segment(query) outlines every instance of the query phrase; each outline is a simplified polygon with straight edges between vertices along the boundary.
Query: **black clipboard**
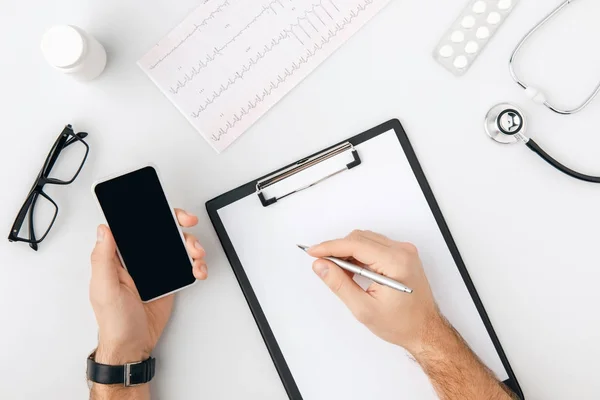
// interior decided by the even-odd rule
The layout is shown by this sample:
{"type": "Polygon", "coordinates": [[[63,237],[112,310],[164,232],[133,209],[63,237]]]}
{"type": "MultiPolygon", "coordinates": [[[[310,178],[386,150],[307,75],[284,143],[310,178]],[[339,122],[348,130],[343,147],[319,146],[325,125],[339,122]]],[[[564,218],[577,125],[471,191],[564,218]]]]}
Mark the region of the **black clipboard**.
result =
{"type": "MultiPolygon", "coordinates": [[[[416,177],[441,232],[496,350],[509,377],[504,383],[521,399],[525,399],[523,393],[476,290],[431,189],[408,138],[399,120],[393,119],[338,144],[321,151],[278,170],[273,173],[250,182],[207,202],[206,207],[209,216],[259,329],[286,391],[291,400],[302,400],[302,396],[299,390],[258,300],[218,213],[218,210],[250,195],[258,194],[261,202],[266,207],[274,203],[278,199],[266,199],[260,196],[261,185],[278,175],[292,169],[301,167],[311,160],[322,158],[323,154],[334,152],[346,145],[356,146],[391,130],[395,131],[415,176],[416,177]]],[[[347,166],[350,168],[360,164],[360,160],[355,157],[355,161],[347,166]]]]}

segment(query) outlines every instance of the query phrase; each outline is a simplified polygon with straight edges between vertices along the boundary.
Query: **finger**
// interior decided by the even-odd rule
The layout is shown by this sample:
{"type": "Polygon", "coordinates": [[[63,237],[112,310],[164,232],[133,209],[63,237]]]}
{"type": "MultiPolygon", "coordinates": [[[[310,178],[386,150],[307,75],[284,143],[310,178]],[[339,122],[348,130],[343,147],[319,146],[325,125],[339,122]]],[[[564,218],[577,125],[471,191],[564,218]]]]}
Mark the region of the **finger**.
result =
{"type": "Polygon", "coordinates": [[[181,209],[177,208],[176,207],[175,212],[176,216],[179,223],[182,227],[187,227],[187,228],[195,226],[198,222],[198,217],[181,209]]]}
{"type": "Polygon", "coordinates": [[[118,272],[119,280],[120,284],[124,285],[139,299],[141,299],[141,297],[138,290],[136,285],[128,271],[124,268],[120,267],[122,268],[118,268],[118,272]]]}
{"type": "MultiPolygon", "coordinates": [[[[341,259],[345,261],[347,261],[358,266],[363,267],[363,268],[368,267],[368,265],[357,260],[353,257],[338,257],[341,259]]],[[[354,275],[353,273],[350,274],[354,275]]]]}
{"type": "Polygon", "coordinates": [[[206,253],[203,247],[200,243],[195,236],[184,232],[185,242],[186,248],[188,252],[193,259],[200,259],[205,257],[206,253]]]}
{"type": "Polygon", "coordinates": [[[365,238],[373,241],[387,247],[391,247],[395,242],[387,237],[381,234],[366,230],[368,231],[354,231],[358,234],[364,237],[365,238]]]}
{"type": "Polygon", "coordinates": [[[315,261],[313,265],[313,270],[324,282],[331,290],[350,310],[360,321],[364,318],[364,314],[370,309],[372,298],[343,270],[333,263],[327,260],[320,259],[315,261]]]}
{"type": "Polygon", "coordinates": [[[329,256],[340,257],[352,257],[358,261],[367,265],[371,265],[387,256],[389,249],[388,247],[367,238],[356,231],[346,238],[324,242],[308,249],[308,253],[314,257],[321,258],[329,256]]]}
{"type": "Polygon", "coordinates": [[[350,279],[354,279],[355,274],[352,272],[344,270],[342,270],[350,279]]]}
{"type": "Polygon", "coordinates": [[[208,268],[204,260],[195,260],[193,266],[193,274],[196,279],[201,280],[206,280],[208,276],[208,268]]]}
{"type": "Polygon", "coordinates": [[[367,239],[374,241],[383,245],[387,247],[394,247],[410,253],[414,253],[418,251],[413,243],[395,241],[381,234],[366,230],[368,231],[354,231],[367,239]]]}
{"type": "Polygon", "coordinates": [[[109,228],[104,225],[100,225],[97,229],[97,241],[91,256],[92,274],[92,282],[96,282],[99,284],[119,284],[118,268],[120,267],[120,263],[116,262],[117,257],[116,252],[116,244],[109,228]]]}

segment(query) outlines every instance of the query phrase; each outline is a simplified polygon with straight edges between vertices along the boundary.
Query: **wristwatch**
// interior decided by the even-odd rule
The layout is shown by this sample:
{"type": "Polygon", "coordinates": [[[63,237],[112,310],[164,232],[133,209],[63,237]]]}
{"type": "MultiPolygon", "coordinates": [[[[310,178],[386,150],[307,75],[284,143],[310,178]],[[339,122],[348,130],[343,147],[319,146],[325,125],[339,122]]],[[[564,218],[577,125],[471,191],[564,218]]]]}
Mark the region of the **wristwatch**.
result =
{"type": "Polygon", "coordinates": [[[100,384],[109,385],[122,385],[126,387],[132,387],[147,383],[151,381],[155,374],[155,359],[151,357],[144,361],[115,366],[96,363],[95,358],[95,351],[87,358],[87,377],[89,381],[100,384]]]}

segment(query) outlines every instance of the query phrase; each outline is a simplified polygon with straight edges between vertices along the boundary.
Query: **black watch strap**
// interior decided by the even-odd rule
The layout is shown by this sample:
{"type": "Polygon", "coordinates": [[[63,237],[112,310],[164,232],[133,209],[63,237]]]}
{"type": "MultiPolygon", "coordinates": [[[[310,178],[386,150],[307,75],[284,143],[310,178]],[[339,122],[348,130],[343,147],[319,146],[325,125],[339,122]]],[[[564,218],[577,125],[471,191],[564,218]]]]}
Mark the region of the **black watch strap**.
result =
{"type": "Polygon", "coordinates": [[[117,366],[101,364],[95,361],[95,352],[88,357],[87,364],[87,379],[95,383],[110,385],[120,384],[126,387],[136,386],[150,382],[155,374],[155,359],[151,357],[144,361],[117,366]]]}

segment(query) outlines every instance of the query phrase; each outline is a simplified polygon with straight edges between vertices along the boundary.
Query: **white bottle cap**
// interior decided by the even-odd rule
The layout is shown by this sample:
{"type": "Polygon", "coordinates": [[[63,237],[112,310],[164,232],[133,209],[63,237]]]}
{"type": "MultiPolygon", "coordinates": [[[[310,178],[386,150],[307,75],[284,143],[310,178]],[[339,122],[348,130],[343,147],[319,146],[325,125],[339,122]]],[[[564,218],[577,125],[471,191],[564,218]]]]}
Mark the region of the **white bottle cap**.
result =
{"type": "Polygon", "coordinates": [[[45,33],[42,39],[41,46],[42,51],[47,61],[53,66],[57,68],[68,68],[77,64],[82,58],[85,52],[86,43],[84,38],[76,28],[66,25],[54,26],[45,33]]]}

